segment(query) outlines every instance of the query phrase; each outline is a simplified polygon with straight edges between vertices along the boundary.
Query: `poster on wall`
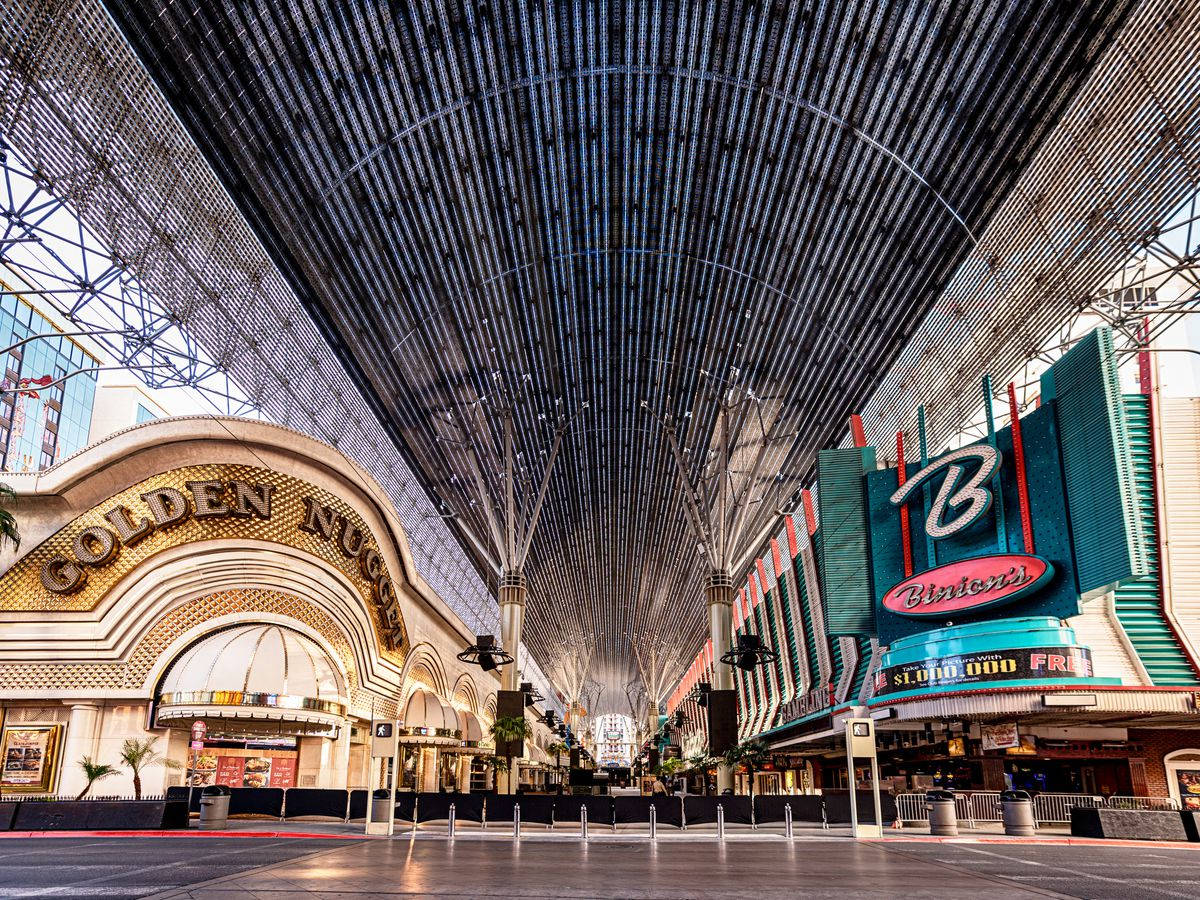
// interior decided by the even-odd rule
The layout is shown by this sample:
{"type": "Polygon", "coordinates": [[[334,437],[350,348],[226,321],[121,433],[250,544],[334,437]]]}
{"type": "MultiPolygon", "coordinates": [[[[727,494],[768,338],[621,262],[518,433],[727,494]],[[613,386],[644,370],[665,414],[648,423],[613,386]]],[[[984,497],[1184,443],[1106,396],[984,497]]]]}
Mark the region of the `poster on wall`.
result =
{"type": "Polygon", "coordinates": [[[992,750],[1003,749],[1019,746],[1018,732],[1016,723],[1004,723],[993,725],[981,725],[982,750],[992,750]]]}
{"type": "Polygon", "coordinates": [[[190,764],[191,772],[189,784],[194,787],[203,787],[213,784],[217,763],[217,757],[211,752],[192,750],[190,764]]]}
{"type": "Polygon", "coordinates": [[[270,779],[270,787],[288,788],[295,786],[297,759],[287,757],[275,757],[272,761],[272,767],[270,779]]]}
{"type": "Polygon", "coordinates": [[[3,739],[0,743],[0,756],[3,766],[0,770],[0,790],[11,791],[43,792],[51,790],[55,781],[58,740],[61,729],[60,725],[4,728],[3,739]]]}
{"type": "Polygon", "coordinates": [[[1184,809],[1193,810],[1200,810],[1200,769],[1177,769],[1175,775],[1181,804],[1184,809]]]}
{"type": "Polygon", "coordinates": [[[273,759],[268,757],[251,757],[244,760],[242,787],[262,788],[270,786],[270,778],[273,759]]]}

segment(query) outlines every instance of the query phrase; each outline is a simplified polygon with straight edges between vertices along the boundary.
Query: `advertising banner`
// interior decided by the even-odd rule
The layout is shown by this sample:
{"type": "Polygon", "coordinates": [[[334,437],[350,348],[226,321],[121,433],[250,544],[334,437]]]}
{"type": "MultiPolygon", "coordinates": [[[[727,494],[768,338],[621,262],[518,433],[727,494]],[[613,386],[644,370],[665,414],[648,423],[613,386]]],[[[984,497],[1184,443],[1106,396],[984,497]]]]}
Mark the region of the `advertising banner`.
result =
{"type": "Polygon", "coordinates": [[[1200,769],[1177,769],[1175,775],[1181,804],[1184,809],[1200,811],[1200,769]]]}
{"type": "Polygon", "coordinates": [[[883,668],[875,675],[875,692],[877,696],[903,691],[923,688],[976,685],[994,682],[1051,680],[1075,677],[1091,677],[1093,673],[1090,650],[1079,646],[1064,646],[998,650],[922,660],[883,668]]]}
{"type": "Polygon", "coordinates": [[[0,773],[0,790],[41,792],[51,790],[54,782],[57,739],[62,726],[33,726],[4,729],[0,755],[4,765],[0,773]]]}
{"type": "Polygon", "coordinates": [[[982,749],[986,751],[1018,747],[1020,743],[1016,723],[1002,723],[1004,724],[987,725],[981,726],[982,749]]]}

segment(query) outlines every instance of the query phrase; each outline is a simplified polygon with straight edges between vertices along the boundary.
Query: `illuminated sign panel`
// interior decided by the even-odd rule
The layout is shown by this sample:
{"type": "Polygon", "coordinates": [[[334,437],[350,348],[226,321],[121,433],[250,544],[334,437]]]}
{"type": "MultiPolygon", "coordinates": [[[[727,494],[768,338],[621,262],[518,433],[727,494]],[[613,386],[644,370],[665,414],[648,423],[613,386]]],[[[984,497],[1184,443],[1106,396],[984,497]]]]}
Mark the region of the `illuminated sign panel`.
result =
{"type": "Polygon", "coordinates": [[[997,554],[963,560],[943,565],[906,579],[886,592],[881,602],[885,609],[901,615],[917,617],[939,617],[1003,605],[1014,601],[1040,588],[1053,574],[1053,567],[1041,557],[1022,554],[997,554]]]}
{"type": "Polygon", "coordinates": [[[877,696],[914,689],[980,685],[997,682],[1039,680],[1059,680],[1070,677],[1089,678],[1093,675],[1090,651],[1086,647],[1063,646],[1056,647],[1020,648],[964,654],[885,667],[875,674],[875,692],[877,696]]]}

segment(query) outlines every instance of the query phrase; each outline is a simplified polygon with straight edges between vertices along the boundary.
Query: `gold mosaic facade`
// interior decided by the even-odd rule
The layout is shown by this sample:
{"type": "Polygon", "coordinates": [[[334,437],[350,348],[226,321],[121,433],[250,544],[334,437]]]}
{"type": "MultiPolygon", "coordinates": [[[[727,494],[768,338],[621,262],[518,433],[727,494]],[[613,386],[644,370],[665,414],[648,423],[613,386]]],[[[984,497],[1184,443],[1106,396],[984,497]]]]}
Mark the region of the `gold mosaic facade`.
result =
{"type": "MultiPolygon", "coordinates": [[[[210,620],[233,614],[272,614],[292,619],[304,630],[320,635],[333,649],[348,677],[347,686],[352,706],[361,709],[377,708],[381,715],[396,715],[395,701],[383,699],[362,689],[350,644],[341,629],[330,615],[307,600],[282,592],[256,588],[227,590],[194,599],[170,611],[146,633],[135,646],[127,661],[99,663],[34,663],[0,664],[0,691],[27,690],[34,687],[43,688],[48,692],[63,690],[131,690],[140,688],[171,644],[182,635],[210,620]]],[[[402,661],[398,654],[386,653],[398,666],[402,661]]]]}
{"type": "MultiPolygon", "coordinates": [[[[388,655],[384,624],[371,582],[363,576],[356,561],[339,551],[337,539],[328,540],[298,528],[305,517],[304,496],[337,512],[366,533],[379,548],[379,538],[349,505],[332,493],[310,483],[269,469],[233,464],[188,466],[159,474],[119,492],[66,525],[15,564],[0,580],[0,611],[88,611],[94,609],[118,581],[152,557],[168,549],[193,542],[225,538],[233,542],[247,538],[284,545],[306,552],[338,570],[358,589],[370,614],[380,652],[388,655]],[[57,555],[72,557],[76,536],[87,527],[113,528],[103,515],[118,504],[133,510],[135,519],[146,512],[141,495],[157,488],[176,488],[187,496],[186,481],[230,480],[273,485],[270,519],[231,517],[198,518],[193,515],[172,527],[156,530],[131,546],[122,546],[114,560],[100,567],[87,567],[87,580],[79,590],[69,594],[52,593],[42,585],[40,574],[43,566],[57,555]]],[[[402,619],[395,654],[402,658],[409,645],[402,619]]]]}

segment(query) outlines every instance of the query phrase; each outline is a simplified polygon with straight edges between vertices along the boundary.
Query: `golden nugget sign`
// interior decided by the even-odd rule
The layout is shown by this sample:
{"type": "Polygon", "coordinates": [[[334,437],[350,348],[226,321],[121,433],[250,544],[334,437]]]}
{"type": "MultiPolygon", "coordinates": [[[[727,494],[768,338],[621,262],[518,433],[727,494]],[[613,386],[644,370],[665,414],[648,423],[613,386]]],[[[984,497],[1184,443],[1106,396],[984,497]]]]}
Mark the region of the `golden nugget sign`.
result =
{"type": "MultiPolygon", "coordinates": [[[[90,525],[79,530],[71,540],[70,552],[59,552],[43,562],[38,573],[43,588],[59,596],[74,593],[85,585],[89,570],[98,570],[117,561],[123,549],[132,547],[155,533],[168,531],[190,521],[200,522],[220,520],[271,521],[275,484],[244,480],[186,480],[181,489],[167,486],[154,488],[137,495],[140,504],[117,503],[102,513],[106,525],[90,525]]],[[[367,530],[346,515],[305,495],[301,497],[304,514],[295,527],[333,545],[367,583],[383,618],[384,632],[393,648],[401,644],[403,631],[396,592],[375,542],[367,530]]]]}

